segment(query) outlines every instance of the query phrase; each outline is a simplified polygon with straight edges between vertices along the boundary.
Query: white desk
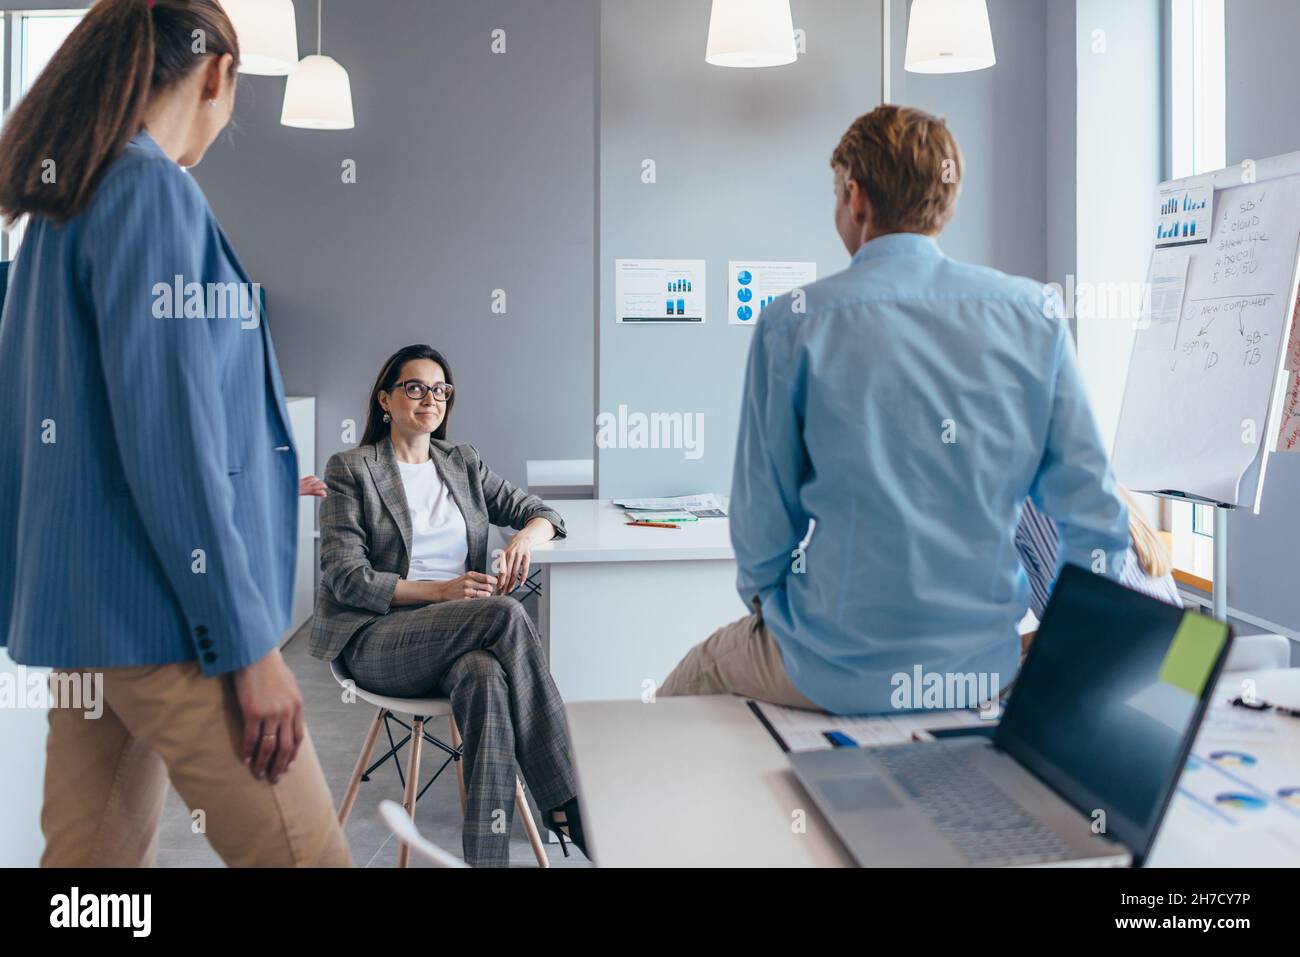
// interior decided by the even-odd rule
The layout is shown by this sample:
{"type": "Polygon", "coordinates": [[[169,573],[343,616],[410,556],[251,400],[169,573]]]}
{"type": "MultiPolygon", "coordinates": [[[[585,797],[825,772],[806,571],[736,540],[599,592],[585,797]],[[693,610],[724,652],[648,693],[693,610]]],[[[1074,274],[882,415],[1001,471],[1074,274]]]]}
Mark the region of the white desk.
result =
{"type": "Polygon", "coordinates": [[[735,588],[736,569],[727,519],[704,519],[675,530],[627,526],[624,512],[605,501],[551,500],[546,503],[564,517],[568,538],[536,546],[531,561],[543,570],[539,610],[541,631],[548,645],[552,673],[565,700],[639,699],[659,685],[686,652],[721,626],[747,614],[735,588]]]}
{"type": "Polygon", "coordinates": [[[852,866],[852,862],[790,770],[785,755],[739,697],[725,696],[661,698],[651,704],[636,702],[574,702],[567,707],[579,782],[585,835],[597,865],[604,867],[750,866],[755,867],[852,866]],[[798,834],[794,826],[799,812],[806,812],[806,831],[798,834]]]}
{"type": "MultiPolygon", "coordinates": [[[[588,839],[599,866],[849,866],[853,864],[789,769],[785,756],[738,696],[712,696],[692,698],[662,698],[651,704],[636,702],[578,702],[567,706],[588,839]],[[796,833],[791,826],[800,812],[806,812],[806,833],[796,833]]],[[[1260,834],[1254,840],[1207,841],[1204,820],[1176,794],[1149,861],[1150,866],[1300,864],[1288,847],[1260,834]]],[[[1227,674],[1215,694],[1233,696],[1244,678],[1255,678],[1259,699],[1300,707],[1300,668],[1283,671],[1227,674]]],[[[1277,717],[1289,748],[1300,751],[1300,720],[1277,717]]]]}

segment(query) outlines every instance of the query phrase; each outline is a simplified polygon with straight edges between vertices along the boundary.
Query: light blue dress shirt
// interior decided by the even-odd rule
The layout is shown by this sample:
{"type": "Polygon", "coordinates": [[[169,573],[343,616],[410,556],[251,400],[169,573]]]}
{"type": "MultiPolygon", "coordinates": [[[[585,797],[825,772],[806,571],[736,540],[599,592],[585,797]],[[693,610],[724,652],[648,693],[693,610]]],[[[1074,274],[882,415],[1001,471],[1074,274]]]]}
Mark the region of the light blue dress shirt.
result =
{"type": "Polygon", "coordinates": [[[1126,508],[1119,500],[1057,301],[1037,282],[953,261],[925,236],[900,232],[864,244],[847,270],[779,299],[763,311],[749,355],[732,491],[731,524],[741,598],[748,604],[757,595],[792,682],[809,700],[834,713],[892,712],[896,674],[983,674],[1005,686],[1014,677],[1020,649],[1016,626],[1029,602],[1029,587],[1016,550],[1015,529],[1026,496],[1055,521],[1060,533],[1058,560],[1117,574],[1129,545],[1126,508]]]}

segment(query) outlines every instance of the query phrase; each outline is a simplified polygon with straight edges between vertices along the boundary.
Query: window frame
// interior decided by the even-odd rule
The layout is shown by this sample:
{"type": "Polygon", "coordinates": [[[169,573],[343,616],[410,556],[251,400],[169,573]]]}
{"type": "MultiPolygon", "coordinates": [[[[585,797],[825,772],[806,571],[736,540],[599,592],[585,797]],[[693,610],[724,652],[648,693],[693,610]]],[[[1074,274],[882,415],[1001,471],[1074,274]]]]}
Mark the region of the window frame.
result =
{"type": "MultiPolygon", "coordinates": [[[[1226,23],[1225,0],[1168,0],[1166,8],[1167,23],[1166,92],[1167,178],[1174,179],[1222,169],[1227,165],[1226,146],[1226,23]]],[[[1213,528],[1213,506],[1165,499],[1161,508],[1161,525],[1168,535],[1178,581],[1206,591],[1213,583],[1213,538],[1204,530],[1213,528]]]]}
{"type": "MultiPolygon", "coordinates": [[[[74,17],[79,21],[87,12],[85,8],[60,8],[56,9],[16,9],[0,11],[0,126],[4,122],[12,108],[26,92],[24,85],[27,27],[31,20],[74,17]]],[[[25,221],[19,221],[10,228],[0,228],[0,261],[11,261],[16,253],[25,230],[25,221]]]]}

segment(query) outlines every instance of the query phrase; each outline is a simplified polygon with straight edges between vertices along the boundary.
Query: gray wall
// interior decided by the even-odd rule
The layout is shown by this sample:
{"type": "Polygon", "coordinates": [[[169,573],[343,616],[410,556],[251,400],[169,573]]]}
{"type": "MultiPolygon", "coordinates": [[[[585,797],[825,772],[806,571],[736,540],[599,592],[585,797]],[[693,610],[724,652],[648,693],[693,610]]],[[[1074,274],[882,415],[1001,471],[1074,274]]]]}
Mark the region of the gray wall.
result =
{"type": "MultiPolygon", "coordinates": [[[[596,0],[547,0],[542,4],[501,0],[336,0],[325,5],[325,50],[350,70],[357,125],[351,132],[321,132],[285,128],[279,122],[285,79],[242,77],[235,129],[221,138],[194,173],[254,279],[267,287],[269,319],[288,393],[318,396],[318,467],[342,447],[342,420],[356,419],[359,436],[367,393],[383,359],[402,344],[429,342],[449,356],[458,384],[451,436],[477,444],[492,468],[521,482],[527,458],[589,457],[591,446],[594,305],[596,0]],[[507,53],[490,53],[490,33],[497,27],[506,30],[507,53]],[[341,183],[343,160],[357,161],[357,184],[341,183]],[[494,289],[506,290],[507,315],[491,313],[494,289]]],[[[314,52],[316,4],[299,2],[300,52],[314,52]]]]}
{"type": "Polygon", "coordinates": [[[850,121],[880,102],[880,9],[877,0],[793,0],[794,26],[807,34],[807,53],[786,67],[750,70],[713,67],[703,61],[711,6],[704,0],[604,0],[602,18],[600,118],[600,236],[599,411],[614,414],[622,403],[631,411],[704,413],[703,457],[692,461],[675,449],[603,449],[598,452],[598,493],[601,497],[729,491],[745,359],[753,328],[727,324],[728,261],[743,259],[817,261],[820,277],[843,269],[849,260],[834,228],[830,153],[850,121]],[[707,260],[707,322],[693,327],[617,325],[614,318],[614,260],[621,258],[695,258],[707,260]],[[656,161],[657,183],[641,182],[644,159],[656,161]]]}
{"type": "Polygon", "coordinates": [[[904,58],[909,6],[904,0],[893,0],[892,100],[944,115],[964,152],[965,166],[962,191],[956,215],[939,240],[945,252],[956,258],[1047,281],[1046,164],[1048,104],[1046,86],[1047,5],[1040,0],[987,0],[997,62],[991,69],[962,74],[932,75],[905,73],[904,58]]]}
{"type": "MultiPolygon", "coordinates": [[[[703,459],[688,462],[679,450],[599,450],[599,495],[677,494],[729,488],[745,356],[751,329],[726,325],[727,262],[741,258],[816,260],[822,277],[845,267],[849,261],[833,229],[829,153],[851,119],[880,102],[880,8],[862,0],[793,0],[794,25],[807,31],[807,53],[789,67],[754,71],[713,69],[702,61],[709,5],[701,0],[638,4],[629,0],[605,0],[602,26],[599,387],[598,411],[614,413],[621,402],[634,411],[704,411],[706,441],[703,459]],[[635,257],[707,259],[710,319],[703,328],[617,326],[613,316],[614,259],[635,257]],[[640,181],[641,162],[648,157],[657,162],[658,183],[647,186],[640,181]],[[646,362],[646,353],[672,356],[672,362],[646,362]]],[[[999,62],[992,70],[951,76],[906,75],[903,68],[908,6],[904,0],[892,0],[892,100],[943,113],[962,144],[967,164],[961,203],[940,244],[951,256],[1046,280],[1046,65],[1047,7],[1038,0],[989,0],[990,16],[999,62]]]]}
{"type": "MultiPolygon", "coordinates": [[[[1300,5],[1291,0],[1226,0],[1227,66],[1227,159],[1230,164],[1300,150],[1300,126],[1296,121],[1295,91],[1300,88],[1300,62],[1294,54],[1294,40],[1300,36],[1300,5]]],[[[1232,513],[1229,540],[1229,603],[1232,608],[1300,633],[1300,591],[1297,587],[1295,554],[1300,538],[1300,453],[1274,454],[1268,467],[1260,515],[1232,513]]]]}

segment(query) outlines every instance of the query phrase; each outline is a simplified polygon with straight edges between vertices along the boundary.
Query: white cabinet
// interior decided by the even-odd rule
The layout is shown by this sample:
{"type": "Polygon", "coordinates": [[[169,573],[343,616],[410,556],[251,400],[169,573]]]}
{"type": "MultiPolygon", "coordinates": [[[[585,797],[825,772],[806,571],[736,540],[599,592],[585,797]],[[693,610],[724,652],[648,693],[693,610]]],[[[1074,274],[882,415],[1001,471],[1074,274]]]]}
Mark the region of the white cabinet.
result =
{"type": "MultiPolygon", "coordinates": [[[[291,623],[289,629],[281,638],[286,642],[312,615],[318,569],[315,530],[318,499],[314,497],[300,497],[298,505],[297,549],[291,623]]],[[[300,476],[315,474],[315,451],[316,401],[314,397],[288,397],[286,403],[298,459],[298,469],[300,476]]]]}

